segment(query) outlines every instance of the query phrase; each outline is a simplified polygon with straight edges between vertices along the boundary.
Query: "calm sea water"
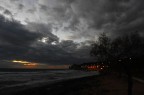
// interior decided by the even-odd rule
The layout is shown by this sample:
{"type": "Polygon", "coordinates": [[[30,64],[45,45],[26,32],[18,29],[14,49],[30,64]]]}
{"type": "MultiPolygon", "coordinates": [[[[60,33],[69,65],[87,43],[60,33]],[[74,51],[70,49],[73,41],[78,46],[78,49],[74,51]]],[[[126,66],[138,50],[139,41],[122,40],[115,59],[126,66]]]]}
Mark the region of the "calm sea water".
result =
{"type": "Polygon", "coordinates": [[[87,76],[98,75],[98,72],[91,72],[93,71],[89,72],[84,71],[68,70],[4,70],[0,71],[0,90],[4,88],[14,87],[19,86],[37,86],[55,82],[69,79],[85,77],[87,76]]]}

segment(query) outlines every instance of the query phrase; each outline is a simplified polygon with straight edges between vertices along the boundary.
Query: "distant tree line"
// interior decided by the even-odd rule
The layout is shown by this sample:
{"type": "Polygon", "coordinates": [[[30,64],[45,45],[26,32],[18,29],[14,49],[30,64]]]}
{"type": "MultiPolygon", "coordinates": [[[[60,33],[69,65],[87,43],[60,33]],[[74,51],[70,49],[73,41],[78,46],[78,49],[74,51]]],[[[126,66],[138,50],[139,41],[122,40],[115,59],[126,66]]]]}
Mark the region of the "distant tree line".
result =
{"type": "Polygon", "coordinates": [[[121,63],[121,66],[127,66],[125,65],[137,67],[139,68],[144,67],[144,63],[143,65],[144,59],[144,38],[140,36],[138,32],[134,32],[128,35],[125,35],[112,40],[108,37],[105,33],[101,34],[96,42],[92,44],[92,48],[90,52],[90,55],[95,57],[97,61],[101,61],[105,62],[106,65],[108,63],[106,62],[111,62],[111,66],[112,66],[118,63],[121,63]]]}
{"type": "Polygon", "coordinates": [[[128,95],[132,95],[132,84],[133,86],[132,79],[132,72],[137,69],[142,69],[144,66],[143,61],[144,63],[144,38],[140,36],[141,35],[137,32],[134,32],[132,33],[118,37],[114,39],[110,39],[105,33],[100,34],[96,42],[92,44],[92,49],[91,47],[90,55],[95,57],[95,59],[99,62],[103,62],[105,64],[109,64],[112,70],[117,71],[119,71],[121,74],[122,72],[125,73],[128,77],[128,95]]]}

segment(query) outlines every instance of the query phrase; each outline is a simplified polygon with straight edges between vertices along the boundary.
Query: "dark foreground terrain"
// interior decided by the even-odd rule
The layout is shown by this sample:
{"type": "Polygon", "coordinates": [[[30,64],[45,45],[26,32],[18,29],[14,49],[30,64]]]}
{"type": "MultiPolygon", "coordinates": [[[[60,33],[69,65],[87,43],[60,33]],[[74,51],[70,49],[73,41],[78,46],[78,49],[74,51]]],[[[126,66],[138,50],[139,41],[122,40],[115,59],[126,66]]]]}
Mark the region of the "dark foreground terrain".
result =
{"type": "MultiPolygon", "coordinates": [[[[82,78],[76,79],[67,80],[62,82],[55,83],[40,87],[36,87],[20,91],[17,91],[17,89],[15,89],[16,91],[12,93],[8,90],[1,91],[1,93],[0,95],[127,95],[127,79],[125,77],[121,78],[120,78],[113,74],[110,74],[106,75],[94,76],[82,78]]],[[[135,80],[132,81],[134,81],[133,94],[134,95],[144,95],[144,84],[135,80]]]]}

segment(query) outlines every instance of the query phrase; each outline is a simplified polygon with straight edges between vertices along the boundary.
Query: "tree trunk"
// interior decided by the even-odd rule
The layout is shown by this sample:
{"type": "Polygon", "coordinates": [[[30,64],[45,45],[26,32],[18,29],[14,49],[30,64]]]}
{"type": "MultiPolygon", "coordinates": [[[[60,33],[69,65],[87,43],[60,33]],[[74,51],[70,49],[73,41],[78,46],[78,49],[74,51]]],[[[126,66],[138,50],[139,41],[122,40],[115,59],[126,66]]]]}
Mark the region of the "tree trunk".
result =
{"type": "Polygon", "coordinates": [[[132,90],[133,92],[132,88],[133,90],[133,81],[132,76],[129,71],[128,76],[128,95],[132,95],[132,90]]]}
{"type": "Polygon", "coordinates": [[[132,74],[131,70],[132,68],[129,61],[127,61],[124,65],[125,70],[128,78],[127,77],[128,89],[127,93],[128,91],[128,95],[132,95],[133,89],[133,83],[132,74]]]}

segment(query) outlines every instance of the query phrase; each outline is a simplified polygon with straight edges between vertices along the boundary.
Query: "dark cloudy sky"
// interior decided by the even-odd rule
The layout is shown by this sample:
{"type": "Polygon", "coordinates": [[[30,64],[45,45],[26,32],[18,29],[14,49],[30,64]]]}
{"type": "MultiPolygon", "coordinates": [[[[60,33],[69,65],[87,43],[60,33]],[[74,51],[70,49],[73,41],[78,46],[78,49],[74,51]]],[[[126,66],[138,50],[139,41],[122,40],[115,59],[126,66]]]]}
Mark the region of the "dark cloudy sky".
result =
{"type": "Polygon", "coordinates": [[[24,60],[32,62],[36,62],[44,64],[53,65],[66,65],[70,64],[77,63],[87,62],[92,60],[89,55],[90,45],[92,42],[96,40],[99,33],[106,32],[109,36],[114,37],[124,34],[132,32],[137,31],[143,35],[144,27],[144,0],[0,0],[0,61],[1,59],[0,67],[18,67],[17,65],[10,62],[12,60],[24,60]]]}

